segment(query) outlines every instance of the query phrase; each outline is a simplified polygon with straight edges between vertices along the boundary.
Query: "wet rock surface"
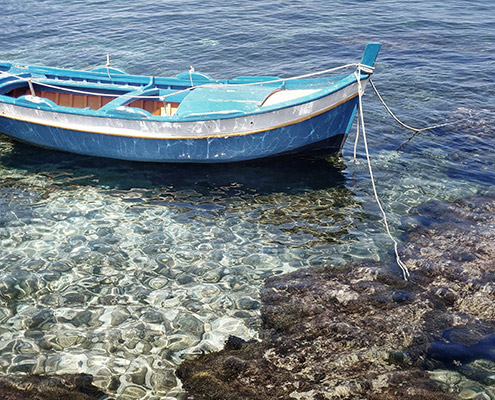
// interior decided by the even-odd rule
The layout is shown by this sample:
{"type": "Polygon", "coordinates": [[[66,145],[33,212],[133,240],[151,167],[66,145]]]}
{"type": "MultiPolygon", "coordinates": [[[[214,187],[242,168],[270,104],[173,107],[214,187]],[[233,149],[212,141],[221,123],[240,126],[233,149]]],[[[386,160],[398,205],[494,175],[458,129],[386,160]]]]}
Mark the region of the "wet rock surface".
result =
{"type": "Polygon", "coordinates": [[[78,375],[66,375],[48,376],[30,375],[0,376],[0,398],[3,400],[62,400],[66,399],[75,400],[80,400],[103,399],[108,397],[105,394],[93,385],[91,376],[83,374],[78,375]]]}
{"type": "Polygon", "coordinates": [[[495,323],[495,196],[485,196],[451,203],[431,201],[413,210],[405,221],[409,230],[401,252],[413,278],[408,282],[402,280],[397,267],[369,261],[340,268],[326,267],[301,270],[267,280],[262,295],[262,310],[263,325],[260,342],[244,342],[232,337],[223,351],[205,355],[197,360],[183,362],[178,372],[190,399],[388,399],[420,399],[495,398],[492,389],[495,366],[493,354],[495,323]]]}

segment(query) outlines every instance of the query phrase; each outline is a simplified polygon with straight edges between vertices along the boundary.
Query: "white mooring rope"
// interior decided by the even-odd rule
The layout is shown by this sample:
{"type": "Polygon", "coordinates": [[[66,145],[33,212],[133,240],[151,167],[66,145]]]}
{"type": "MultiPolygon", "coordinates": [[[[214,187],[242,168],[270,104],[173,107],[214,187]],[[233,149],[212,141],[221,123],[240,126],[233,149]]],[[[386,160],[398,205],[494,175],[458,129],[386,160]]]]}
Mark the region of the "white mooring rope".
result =
{"type": "Polygon", "coordinates": [[[435,129],[441,127],[452,125],[456,124],[467,119],[467,118],[450,122],[444,123],[422,128],[415,128],[408,125],[399,120],[384,101],[370,77],[369,83],[372,87],[377,95],[380,101],[389,113],[394,119],[396,121],[402,126],[407,129],[414,131],[418,133],[424,131],[435,129]]]}
{"type": "MultiPolygon", "coordinates": [[[[398,250],[398,244],[392,235],[389,226],[386,214],[383,208],[377,192],[367,143],[362,104],[362,97],[364,93],[362,87],[360,78],[361,74],[361,70],[358,67],[358,70],[355,74],[357,80],[358,86],[359,109],[358,130],[359,133],[359,120],[362,127],[362,133],[366,156],[369,171],[373,190],[374,196],[382,215],[387,234],[394,244],[394,249],[396,257],[396,261],[402,271],[403,276],[406,281],[411,277],[407,267],[401,259],[398,250]]],[[[356,142],[357,144],[357,137],[356,142]]]]}
{"type": "Polygon", "coordinates": [[[105,66],[106,68],[109,79],[112,80],[112,78],[110,74],[110,54],[107,53],[107,62],[105,66]]]}
{"type": "MultiPolygon", "coordinates": [[[[404,279],[407,280],[411,277],[407,267],[401,259],[398,252],[398,244],[391,234],[388,223],[386,214],[382,206],[377,193],[372,167],[369,154],[365,129],[364,120],[364,115],[362,107],[362,97],[364,93],[360,80],[361,70],[368,74],[370,73],[362,69],[359,64],[355,74],[358,84],[359,105],[358,109],[359,115],[357,122],[356,136],[354,146],[354,162],[356,165],[357,159],[357,149],[360,133],[360,125],[362,125],[362,131],[363,139],[370,176],[375,199],[383,216],[383,221],[388,235],[394,244],[394,248],[396,257],[396,261],[402,271],[404,279]]],[[[370,77],[369,82],[375,93],[382,104],[395,121],[405,128],[415,132],[406,143],[413,139],[418,133],[438,128],[457,124],[468,119],[468,117],[454,121],[421,128],[415,128],[408,125],[399,120],[384,101],[370,77]]],[[[403,146],[401,145],[399,149],[403,146]]]]}

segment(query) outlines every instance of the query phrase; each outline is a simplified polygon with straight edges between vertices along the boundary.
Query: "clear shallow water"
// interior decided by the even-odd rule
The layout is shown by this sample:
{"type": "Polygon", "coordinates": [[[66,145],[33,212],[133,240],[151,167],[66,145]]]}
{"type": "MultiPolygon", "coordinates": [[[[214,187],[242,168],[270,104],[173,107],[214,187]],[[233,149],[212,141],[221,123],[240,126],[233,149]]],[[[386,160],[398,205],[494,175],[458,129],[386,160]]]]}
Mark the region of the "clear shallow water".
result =
{"type": "MultiPolygon", "coordinates": [[[[180,385],[173,373],[180,360],[220,347],[229,333],[246,338],[255,337],[259,321],[258,292],[267,276],[327,263],[339,264],[361,258],[388,259],[392,246],[383,231],[360,146],[360,164],[352,165],[352,135],[341,157],[324,160],[289,160],[221,166],[146,165],[95,159],[41,150],[0,138],[0,369],[1,373],[43,373],[86,372],[94,374],[97,385],[122,398],[181,397],[180,385]]],[[[364,104],[368,135],[379,191],[386,206],[395,237],[401,237],[400,222],[409,209],[431,198],[451,200],[495,190],[494,127],[495,7],[491,2],[417,2],[412,4],[394,1],[358,2],[286,2],[276,1],[197,4],[150,1],[146,5],[101,1],[62,2],[49,0],[36,4],[3,0],[0,21],[0,60],[87,69],[104,63],[109,52],[113,65],[132,73],[174,75],[192,66],[217,78],[254,74],[291,76],[359,60],[366,41],[382,41],[374,82],[396,114],[410,125],[419,126],[465,118],[459,125],[422,133],[408,142],[411,134],[393,123],[369,89],[364,104]]]]}

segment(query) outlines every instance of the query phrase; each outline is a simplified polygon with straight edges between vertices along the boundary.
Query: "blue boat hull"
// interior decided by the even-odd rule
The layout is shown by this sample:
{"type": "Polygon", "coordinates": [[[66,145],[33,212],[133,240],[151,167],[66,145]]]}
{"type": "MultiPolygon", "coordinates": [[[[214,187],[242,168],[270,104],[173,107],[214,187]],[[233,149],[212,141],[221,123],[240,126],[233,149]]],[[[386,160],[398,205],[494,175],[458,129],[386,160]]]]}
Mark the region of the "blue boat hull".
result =
{"type": "Polygon", "coordinates": [[[295,78],[251,77],[240,77],[229,80],[214,80],[203,74],[190,72],[169,78],[128,75],[118,70],[77,71],[45,67],[18,65],[0,62],[0,132],[20,141],[46,148],[86,155],[125,160],[150,162],[225,163],[296,154],[333,154],[340,151],[356,114],[360,87],[364,88],[373,70],[373,66],[380,47],[379,43],[368,43],[355,72],[335,77],[307,78],[314,75],[325,74],[334,69],[295,78]]]}
{"type": "Polygon", "coordinates": [[[86,132],[33,123],[0,116],[0,124],[2,132],[17,140],[46,148],[87,155],[126,160],[152,162],[187,162],[191,163],[232,162],[294,154],[331,154],[338,153],[342,147],[355,115],[357,107],[357,98],[355,97],[326,112],[301,122],[274,129],[256,133],[220,137],[176,139],[162,139],[142,138],[86,132]]]}

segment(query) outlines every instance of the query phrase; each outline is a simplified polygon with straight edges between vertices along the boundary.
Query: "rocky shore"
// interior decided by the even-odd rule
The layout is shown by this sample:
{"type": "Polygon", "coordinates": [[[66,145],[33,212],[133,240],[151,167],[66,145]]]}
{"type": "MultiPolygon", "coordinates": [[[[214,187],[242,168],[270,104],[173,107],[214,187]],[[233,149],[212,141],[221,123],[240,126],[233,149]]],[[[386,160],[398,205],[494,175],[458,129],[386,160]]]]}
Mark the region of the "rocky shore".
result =
{"type": "Polygon", "coordinates": [[[341,268],[328,267],[302,270],[267,280],[262,296],[262,312],[263,326],[260,342],[244,342],[232,337],[223,351],[205,355],[199,359],[184,362],[178,372],[190,399],[317,399],[471,399],[492,398],[495,368],[493,352],[495,318],[495,196],[487,196],[450,203],[431,201],[414,210],[404,222],[408,230],[401,253],[413,276],[409,282],[402,280],[395,264],[386,265],[370,261],[341,268]]]}
{"type": "MultiPolygon", "coordinates": [[[[261,294],[263,327],[260,332],[260,341],[247,342],[231,336],[222,351],[203,355],[199,359],[185,361],[177,372],[187,392],[186,398],[195,400],[352,399],[386,400],[391,399],[478,399],[495,398],[495,242],[495,195],[449,202],[431,201],[411,211],[403,223],[406,232],[400,252],[411,273],[411,281],[404,281],[395,262],[387,264],[370,261],[339,267],[330,266],[305,269],[268,279],[261,294]]],[[[61,399],[84,400],[105,398],[105,394],[93,386],[89,375],[31,376],[0,376],[0,398],[8,400],[38,400],[61,399]]]]}

